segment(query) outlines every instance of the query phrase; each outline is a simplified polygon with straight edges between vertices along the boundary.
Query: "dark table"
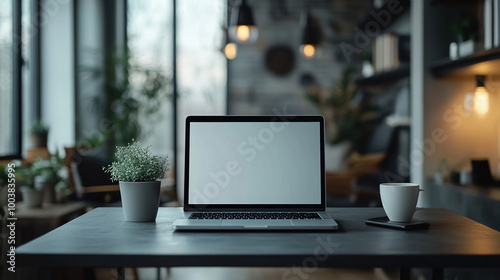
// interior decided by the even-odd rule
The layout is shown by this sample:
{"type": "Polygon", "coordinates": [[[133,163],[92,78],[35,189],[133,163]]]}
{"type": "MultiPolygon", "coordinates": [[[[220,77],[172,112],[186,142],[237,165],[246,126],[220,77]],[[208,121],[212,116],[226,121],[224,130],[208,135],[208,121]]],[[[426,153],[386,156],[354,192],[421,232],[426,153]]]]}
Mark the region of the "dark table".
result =
{"type": "Polygon", "coordinates": [[[434,277],[442,279],[444,267],[473,267],[478,268],[497,267],[500,262],[500,233],[492,229],[452,212],[441,209],[418,209],[413,218],[429,222],[431,228],[413,231],[404,231],[364,225],[365,219],[385,215],[382,208],[328,208],[330,215],[338,221],[340,230],[332,232],[174,232],[170,224],[183,213],[181,208],[162,208],[159,211],[156,223],[141,223],[125,222],[121,208],[98,208],[18,248],[16,253],[19,266],[32,265],[54,267],[162,267],[190,266],[295,267],[304,271],[317,267],[337,267],[360,268],[374,267],[401,268],[401,278],[409,278],[411,268],[432,268],[434,277]]]}

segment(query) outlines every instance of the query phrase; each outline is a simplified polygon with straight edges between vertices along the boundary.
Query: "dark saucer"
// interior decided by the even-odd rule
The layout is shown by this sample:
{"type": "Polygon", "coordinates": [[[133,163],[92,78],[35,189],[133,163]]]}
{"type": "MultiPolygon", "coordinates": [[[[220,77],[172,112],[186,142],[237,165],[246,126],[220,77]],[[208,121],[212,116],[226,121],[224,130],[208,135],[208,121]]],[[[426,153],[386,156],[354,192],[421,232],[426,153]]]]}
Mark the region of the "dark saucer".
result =
{"type": "Polygon", "coordinates": [[[366,218],[365,223],[368,225],[378,226],[390,228],[400,229],[404,230],[421,229],[430,227],[429,223],[425,222],[426,221],[413,220],[409,222],[393,222],[388,219],[389,218],[385,216],[383,217],[379,217],[367,219],[366,218]]]}

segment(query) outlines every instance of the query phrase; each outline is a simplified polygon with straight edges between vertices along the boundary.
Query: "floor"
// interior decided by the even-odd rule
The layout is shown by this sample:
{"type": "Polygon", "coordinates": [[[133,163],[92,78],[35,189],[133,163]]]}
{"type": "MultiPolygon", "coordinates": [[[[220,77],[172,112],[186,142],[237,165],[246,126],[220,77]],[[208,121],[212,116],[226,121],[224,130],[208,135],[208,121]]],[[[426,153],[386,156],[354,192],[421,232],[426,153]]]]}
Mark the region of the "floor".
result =
{"type": "MultiPolygon", "coordinates": [[[[303,268],[299,270],[291,268],[237,268],[215,267],[190,267],[188,268],[173,268],[169,269],[163,268],[160,269],[160,279],[165,280],[189,280],[193,279],[214,280],[248,280],[252,279],[267,280],[273,280],[277,279],[286,280],[358,280],[399,280],[399,269],[383,269],[379,268],[371,269],[340,269],[312,268],[309,270],[303,268]]],[[[445,269],[444,279],[453,280],[496,280],[500,279],[500,269],[484,269],[455,268],[451,269],[445,269]]],[[[125,275],[125,280],[157,280],[157,268],[140,268],[136,269],[126,268],[125,275]]],[[[96,280],[112,280],[117,279],[117,270],[109,268],[99,268],[94,270],[96,280]]],[[[412,270],[412,280],[424,280],[433,279],[429,269],[417,269],[412,270]]],[[[80,276],[75,278],[73,274],[63,274],[59,273],[57,279],[84,279],[81,274],[81,270],[77,269],[75,274],[80,276]]],[[[44,279],[39,277],[23,277],[20,273],[19,277],[12,279],[44,279]]]]}
{"type": "MultiPolygon", "coordinates": [[[[331,269],[317,268],[294,270],[291,268],[223,268],[215,267],[213,268],[173,268],[169,269],[161,268],[161,279],[176,280],[194,279],[215,280],[233,279],[244,280],[256,279],[263,280],[271,279],[296,280],[321,280],[325,279],[348,280],[356,280],[360,279],[367,280],[392,280],[399,279],[399,270],[365,269],[360,270],[350,269],[331,269]]],[[[140,280],[157,280],[157,270],[154,268],[142,268],[138,270],[140,280]]]]}

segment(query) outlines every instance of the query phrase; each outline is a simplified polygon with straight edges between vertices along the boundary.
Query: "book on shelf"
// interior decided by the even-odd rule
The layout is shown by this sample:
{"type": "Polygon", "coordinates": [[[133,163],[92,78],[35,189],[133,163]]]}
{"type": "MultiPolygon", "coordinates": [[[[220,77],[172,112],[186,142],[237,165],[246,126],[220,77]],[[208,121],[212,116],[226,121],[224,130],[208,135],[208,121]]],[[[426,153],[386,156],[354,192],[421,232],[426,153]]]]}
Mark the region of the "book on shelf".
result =
{"type": "Polygon", "coordinates": [[[482,41],[484,50],[488,50],[496,47],[500,47],[500,0],[484,0],[482,8],[482,14],[479,16],[482,20],[482,35],[483,39],[482,41]]]}
{"type": "Polygon", "coordinates": [[[493,0],[485,0],[483,5],[483,35],[484,49],[491,49],[493,46],[493,0]]]}
{"type": "Polygon", "coordinates": [[[401,36],[394,33],[386,33],[376,37],[373,46],[373,63],[374,69],[376,73],[382,72],[398,68],[401,64],[409,61],[409,36],[401,36]]]}
{"type": "Polygon", "coordinates": [[[493,20],[493,47],[500,47],[500,0],[493,0],[493,16],[492,14],[493,20]]]}

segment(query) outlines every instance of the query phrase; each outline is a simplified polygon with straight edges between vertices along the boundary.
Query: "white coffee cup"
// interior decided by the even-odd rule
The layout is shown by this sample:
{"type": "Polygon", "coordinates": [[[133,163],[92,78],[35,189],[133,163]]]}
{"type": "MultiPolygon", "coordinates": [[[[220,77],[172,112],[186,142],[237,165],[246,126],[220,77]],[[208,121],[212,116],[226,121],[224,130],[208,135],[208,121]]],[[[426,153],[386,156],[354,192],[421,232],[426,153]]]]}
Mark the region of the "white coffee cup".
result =
{"type": "Polygon", "coordinates": [[[380,186],[380,194],[384,210],[390,221],[397,222],[410,222],[415,212],[419,194],[419,185],[414,183],[382,183],[380,186]]]}

